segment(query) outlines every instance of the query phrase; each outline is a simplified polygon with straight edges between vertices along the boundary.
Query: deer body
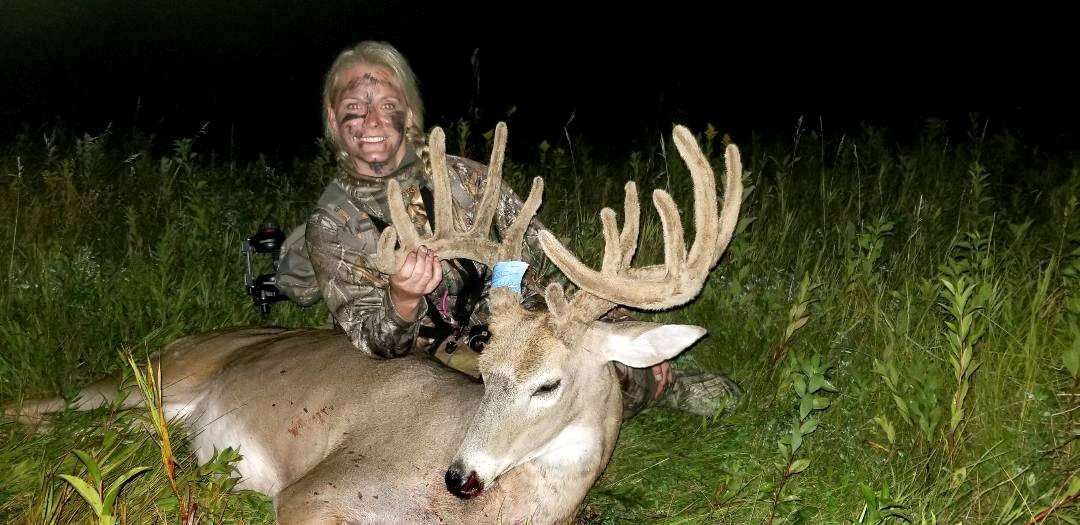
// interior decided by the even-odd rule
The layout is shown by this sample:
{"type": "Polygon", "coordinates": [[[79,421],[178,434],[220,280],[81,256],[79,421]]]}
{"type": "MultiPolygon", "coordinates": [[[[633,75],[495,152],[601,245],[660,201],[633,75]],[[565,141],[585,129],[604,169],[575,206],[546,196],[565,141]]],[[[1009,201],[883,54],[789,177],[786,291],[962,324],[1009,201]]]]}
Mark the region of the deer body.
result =
{"type": "MultiPolygon", "coordinates": [[[[166,412],[184,418],[195,432],[192,443],[200,461],[207,461],[214,448],[240,447],[242,486],[273,496],[280,523],[389,522],[551,522],[569,519],[604,466],[615,444],[621,411],[618,385],[613,375],[593,387],[608,402],[573,419],[563,438],[518,466],[474,499],[461,499],[448,492],[443,477],[466,433],[483,395],[484,386],[421,355],[381,361],[358,353],[341,332],[322,330],[241,329],[185,337],[166,348],[160,357],[166,412]]],[[[110,389],[96,385],[81,396],[88,401],[110,389]]]]}

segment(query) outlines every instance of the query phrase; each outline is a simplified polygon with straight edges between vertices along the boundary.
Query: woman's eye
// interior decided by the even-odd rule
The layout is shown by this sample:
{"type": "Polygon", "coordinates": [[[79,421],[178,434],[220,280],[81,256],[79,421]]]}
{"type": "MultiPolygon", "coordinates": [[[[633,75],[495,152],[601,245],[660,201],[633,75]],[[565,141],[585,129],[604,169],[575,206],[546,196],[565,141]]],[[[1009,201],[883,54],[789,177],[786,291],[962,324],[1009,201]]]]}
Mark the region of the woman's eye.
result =
{"type": "Polygon", "coordinates": [[[554,380],[541,386],[534,392],[534,396],[546,394],[552,392],[558,388],[561,384],[561,380],[554,380]]]}
{"type": "Polygon", "coordinates": [[[354,103],[350,103],[346,105],[346,109],[350,110],[354,110],[358,109],[358,104],[354,103]]]}
{"type": "Polygon", "coordinates": [[[391,103],[387,103],[383,104],[383,109],[387,111],[391,111],[395,109],[395,104],[391,103]]]}

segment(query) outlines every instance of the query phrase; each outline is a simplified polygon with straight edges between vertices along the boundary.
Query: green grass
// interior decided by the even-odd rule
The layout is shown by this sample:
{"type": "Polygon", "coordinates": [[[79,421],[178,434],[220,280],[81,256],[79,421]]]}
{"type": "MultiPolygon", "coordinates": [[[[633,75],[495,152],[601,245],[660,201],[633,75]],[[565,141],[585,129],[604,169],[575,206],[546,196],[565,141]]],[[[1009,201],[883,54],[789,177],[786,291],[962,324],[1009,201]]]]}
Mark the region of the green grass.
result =
{"type": "MultiPolygon", "coordinates": [[[[943,122],[930,120],[916,144],[895,147],[884,130],[866,128],[854,136],[824,136],[803,129],[787,141],[741,138],[747,189],[739,233],[697,302],[651,318],[704,325],[711,335],[679,359],[676,366],[726,373],[748,392],[733,416],[705,420],[665,409],[652,409],[625,423],[613,460],[582,508],[585,522],[744,523],[857,523],[1020,523],[1037,518],[1051,524],[1080,521],[1073,499],[1080,488],[1073,444],[1080,369],[1080,203],[1080,161],[1069,153],[1049,153],[1009,132],[984,136],[977,122],[964,140],[949,139],[943,122]],[[800,412],[799,367],[818,355],[836,392],[818,391],[828,406],[800,412]],[[809,417],[818,423],[792,455],[791,433],[809,417]],[[789,469],[796,459],[810,460],[800,473],[789,469]]],[[[141,357],[179,335],[218,327],[262,323],[243,292],[239,243],[269,213],[287,227],[303,221],[333,170],[327,155],[286,164],[222,161],[201,150],[197,135],[162,148],[143,135],[105,134],[72,139],[26,136],[0,149],[0,400],[63,393],[127,367],[123,350],[141,357]]],[[[143,416],[102,409],[90,414],[63,414],[49,434],[31,434],[12,423],[0,423],[0,523],[39,523],[45,501],[61,504],[56,523],[84,523],[89,508],[55,474],[86,474],[75,448],[115,465],[112,476],[136,466],[153,467],[123,488],[122,509],[130,522],[176,522],[176,506],[152,433],[129,422],[143,416]]],[[[568,148],[516,144],[511,135],[507,179],[521,193],[532,176],[544,175],[548,187],[540,218],[557,232],[578,232],[570,246],[594,263],[600,255],[598,208],[622,206],[621,184],[632,177],[643,191],[668,187],[680,202],[689,202],[689,178],[669,142],[613,161],[594,156],[585,143],[568,148]]],[[[244,493],[230,498],[223,521],[272,522],[268,499],[244,493]]],[[[291,326],[319,326],[327,311],[278,305],[269,322],[291,326]]],[[[646,216],[638,264],[662,260],[656,212],[646,216]]],[[[719,170],[722,139],[711,128],[700,139],[719,170]]],[[[228,475],[227,464],[192,485],[207,492],[228,475]]],[[[180,438],[180,471],[197,472],[180,438]]],[[[469,156],[485,160],[488,151],[478,143],[469,156]]]]}

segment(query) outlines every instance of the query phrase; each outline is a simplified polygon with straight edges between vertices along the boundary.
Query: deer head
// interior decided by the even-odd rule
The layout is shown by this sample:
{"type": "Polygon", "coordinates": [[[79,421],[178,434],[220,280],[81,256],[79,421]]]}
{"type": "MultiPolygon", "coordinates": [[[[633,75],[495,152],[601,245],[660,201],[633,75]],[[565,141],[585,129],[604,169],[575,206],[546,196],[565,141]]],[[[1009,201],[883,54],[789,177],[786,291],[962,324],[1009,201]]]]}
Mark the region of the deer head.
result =
{"type": "MultiPolygon", "coordinates": [[[[541,472],[557,472],[561,482],[575,475],[590,486],[612,452],[621,414],[620,388],[610,363],[617,361],[633,367],[648,367],[676,356],[706,333],[702,327],[638,322],[608,323],[597,320],[618,304],[646,310],[663,310],[684,304],[695,298],[733,236],[742,195],[742,169],[738,148],[727,146],[724,205],[719,212],[714,173],[690,131],[677,125],[673,134],[678,151],[687,164],[693,180],[695,239],[687,252],[679,212],[670,194],[656,189],[652,197],[663,226],[664,264],[637,268],[630,266],[637,246],[640,212],[635,183],[626,184],[623,228],[617,227],[615,212],[607,207],[600,212],[606,248],[599,271],[585,266],[548,231],[539,232],[543,252],[578,289],[569,299],[560,285],[552,282],[545,290],[547,311],[528,311],[519,304],[515,295],[506,289],[493,289],[489,295],[491,338],[479,362],[486,389],[469,430],[445,476],[448,489],[461,498],[473,498],[505,472],[529,463],[541,472]]],[[[454,225],[442,130],[434,128],[429,143],[433,172],[435,224],[432,236],[422,239],[411,225],[402,202],[391,199],[391,217],[396,227],[388,227],[381,236],[377,263],[381,272],[391,273],[400,265],[407,251],[423,243],[444,258],[468,258],[487,265],[520,258],[522,238],[540,203],[544,181],[537,177],[523,208],[500,243],[489,240],[491,223],[500,194],[502,162],[506,138],[505,124],[497,125],[487,181],[473,228],[460,232],[454,225]]],[[[390,181],[390,195],[398,194],[397,181],[390,181]]]]}

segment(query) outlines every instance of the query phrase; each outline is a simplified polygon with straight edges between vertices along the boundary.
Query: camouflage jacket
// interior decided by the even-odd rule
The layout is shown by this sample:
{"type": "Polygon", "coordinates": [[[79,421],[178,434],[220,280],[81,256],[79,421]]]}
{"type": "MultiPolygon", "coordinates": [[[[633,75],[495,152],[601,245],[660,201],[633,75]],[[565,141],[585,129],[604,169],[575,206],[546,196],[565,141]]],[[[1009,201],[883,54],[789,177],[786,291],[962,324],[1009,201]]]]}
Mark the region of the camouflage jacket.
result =
{"type": "MultiPolygon", "coordinates": [[[[466,296],[463,291],[485,283],[469,283],[470,273],[462,271],[461,261],[443,261],[443,283],[422,303],[417,322],[407,322],[399,316],[389,297],[387,276],[375,270],[373,262],[380,230],[376,225],[390,223],[385,181],[360,181],[341,173],[325,190],[315,211],[306,225],[306,247],[321,297],[325,300],[336,324],[346,332],[355,347],[370,355],[393,358],[410,351],[415,347],[426,347],[432,341],[419,336],[421,325],[429,326],[449,317],[451,309],[459,307],[459,301],[476,303],[475,292],[466,296]]],[[[458,228],[471,226],[487,173],[485,165],[463,158],[448,156],[447,163],[458,228]]],[[[428,228],[420,187],[430,188],[430,179],[421,168],[421,162],[411,152],[396,172],[387,176],[399,180],[410,215],[419,229],[428,228]]],[[[534,218],[527,232],[523,258],[531,265],[522,289],[525,299],[542,294],[542,280],[550,270],[539,246],[537,233],[544,226],[534,218]]],[[[504,182],[495,222],[500,233],[508,227],[522,206],[522,201],[504,182]]],[[[480,307],[468,322],[472,324],[484,323],[486,313],[480,307]]],[[[467,304],[468,309],[482,305],[467,304]]]]}

